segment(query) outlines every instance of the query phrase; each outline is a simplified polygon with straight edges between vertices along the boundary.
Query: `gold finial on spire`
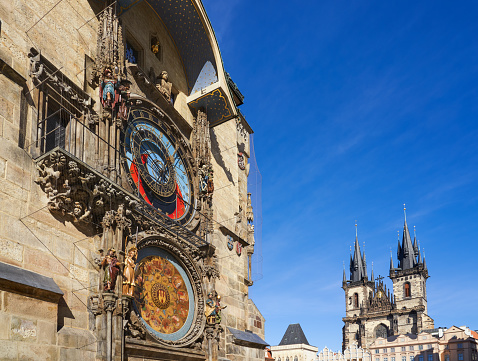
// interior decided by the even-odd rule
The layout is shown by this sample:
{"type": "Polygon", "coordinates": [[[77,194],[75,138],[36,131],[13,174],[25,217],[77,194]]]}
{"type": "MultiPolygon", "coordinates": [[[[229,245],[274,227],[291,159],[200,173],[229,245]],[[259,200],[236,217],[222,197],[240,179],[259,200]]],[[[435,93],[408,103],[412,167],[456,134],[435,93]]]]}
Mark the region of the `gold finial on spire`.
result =
{"type": "Polygon", "coordinates": [[[416,238],[416,228],[414,225],[414,238],[416,238]]]}
{"type": "Polygon", "coordinates": [[[401,231],[397,230],[397,235],[398,241],[400,238],[400,232],[401,231]]]}
{"type": "Polygon", "coordinates": [[[355,220],[355,224],[356,234],[356,239],[358,237],[357,224],[357,220],[355,220]]]}
{"type": "Polygon", "coordinates": [[[404,204],[404,212],[405,222],[406,220],[406,206],[404,202],[403,206],[404,204]]]}

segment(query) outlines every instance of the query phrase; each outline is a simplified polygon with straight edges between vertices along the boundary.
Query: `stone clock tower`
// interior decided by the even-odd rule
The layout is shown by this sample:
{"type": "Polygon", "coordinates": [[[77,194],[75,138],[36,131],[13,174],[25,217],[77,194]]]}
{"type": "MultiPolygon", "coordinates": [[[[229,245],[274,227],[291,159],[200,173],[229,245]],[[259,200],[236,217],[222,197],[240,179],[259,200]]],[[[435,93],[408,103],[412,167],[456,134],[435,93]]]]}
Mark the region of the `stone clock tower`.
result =
{"type": "Polygon", "coordinates": [[[175,360],[200,361],[232,360],[243,361],[264,360],[264,318],[249,296],[249,287],[253,286],[251,258],[255,250],[253,203],[257,194],[248,185],[252,129],[238,108],[245,99],[224,68],[214,33],[201,0],[117,1],[78,0],[74,3],[36,0],[2,4],[0,64],[0,268],[0,323],[8,332],[0,343],[0,356],[12,359],[104,361],[175,360]]]}

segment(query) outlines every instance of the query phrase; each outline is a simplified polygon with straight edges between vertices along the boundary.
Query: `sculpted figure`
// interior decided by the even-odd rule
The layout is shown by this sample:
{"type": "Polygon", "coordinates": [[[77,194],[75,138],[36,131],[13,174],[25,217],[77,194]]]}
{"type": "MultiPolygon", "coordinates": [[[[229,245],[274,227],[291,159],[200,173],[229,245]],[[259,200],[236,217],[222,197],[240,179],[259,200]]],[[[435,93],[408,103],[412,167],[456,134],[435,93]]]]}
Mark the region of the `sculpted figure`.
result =
{"type": "Polygon", "coordinates": [[[116,97],[115,91],[117,86],[117,81],[113,77],[111,68],[107,67],[104,72],[102,81],[100,85],[100,89],[101,95],[100,93],[102,105],[106,108],[111,108],[115,105],[116,97]]]}
{"type": "Polygon", "coordinates": [[[208,297],[206,301],[205,315],[206,315],[208,324],[219,324],[221,321],[221,310],[226,308],[228,306],[221,306],[220,303],[220,298],[215,291],[208,293],[208,297]]]}
{"type": "Polygon", "coordinates": [[[114,292],[116,281],[120,268],[121,263],[117,260],[115,248],[110,248],[101,263],[101,266],[105,269],[104,276],[104,291],[114,292]]]}
{"type": "Polygon", "coordinates": [[[171,95],[172,83],[168,81],[168,75],[167,71],[162,71],[160,75],[156,80],[156,88],[158,89],[168,102],[172,101],[171,100],[171,95]]]}
{"type": "Polygon", "coordinates": [[[133,295],[135,284],[135,278],[134,271],[138,253],[137,252],[137,248],[134,246],[129,249],[125,262],[125,265],[123,273],[123,294],[128,296],[133,297],[133,295]]]}

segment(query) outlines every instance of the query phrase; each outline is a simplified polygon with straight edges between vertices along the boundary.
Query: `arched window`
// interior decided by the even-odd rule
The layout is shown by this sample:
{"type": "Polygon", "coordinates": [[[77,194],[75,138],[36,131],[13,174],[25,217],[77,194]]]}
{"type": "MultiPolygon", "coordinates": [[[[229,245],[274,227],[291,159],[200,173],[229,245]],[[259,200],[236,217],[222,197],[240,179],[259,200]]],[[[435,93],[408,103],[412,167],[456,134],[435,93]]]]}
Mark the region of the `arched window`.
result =
{"type": "Polygon", "coordinates": [[[406,282],[404,285],[404,293],[405,297],[411,297],[411,286],[409,282],[406,282]]]}
{"type": "Polygon", "coordinates": [[[286,357],[286,361],[289,361],[289,357],[286,357]]]}
{"type": "Polygon", "coordinates": [[[357,308],[358,308],[359,303],[358,298],[358,293],[354,293],[354,307],[357,308]]]}
{"type": "Polygon", "coordinates": [[[281,358],[279,356],[278,361],[281,361],[281,358]]]}
{"type": "Polygon", "coordinates": [[[298,357],[296,355],[294,358],[294,361],[298,361],[298,357]]]}
{"type": "Polygon", "coordinates": [[[376,327],[375,332],[375,334],[376,338],[380,338],[379,337],[383,338],[387,338],[388,336],[388,330],[386,326],[382,324],[380,324],[376,327]]]}

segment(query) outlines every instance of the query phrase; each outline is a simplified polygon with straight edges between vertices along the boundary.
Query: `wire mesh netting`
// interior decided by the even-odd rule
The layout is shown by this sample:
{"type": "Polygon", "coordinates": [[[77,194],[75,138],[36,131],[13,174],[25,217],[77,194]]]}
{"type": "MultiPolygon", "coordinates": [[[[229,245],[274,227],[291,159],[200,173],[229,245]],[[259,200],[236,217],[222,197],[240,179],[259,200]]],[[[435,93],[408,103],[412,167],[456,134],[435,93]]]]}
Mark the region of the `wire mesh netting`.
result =
{"type": "Polygon", "coordinates": [[[254,215],[254,219],[253,223],[254,227],[254,234],[255,244],[251,262],[252,264],[252,281],[257,281],[263,278],[262,267],[263,260],[262,251],[262,177],[256,159],[254,145],[254,135],[250,134],[250,150],[248,184],[248,193],[251,193],[251,198],[254,215]]]}

